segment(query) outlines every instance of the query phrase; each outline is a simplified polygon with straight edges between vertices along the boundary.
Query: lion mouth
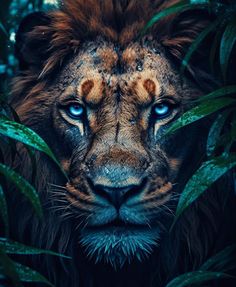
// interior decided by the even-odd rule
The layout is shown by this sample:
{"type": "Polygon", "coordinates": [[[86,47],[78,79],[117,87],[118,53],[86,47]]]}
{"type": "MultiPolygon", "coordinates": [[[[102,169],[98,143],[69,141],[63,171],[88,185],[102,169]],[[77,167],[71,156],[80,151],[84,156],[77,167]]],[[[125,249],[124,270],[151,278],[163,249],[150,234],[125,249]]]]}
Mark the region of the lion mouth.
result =
{"type": "Polygon", "coordinates": [[[144,224],[139,224],[135,223],[125,222],[119,219],[115,219],[110,222],[105,224],[95,225],[91,226],[91,225],[86,228],[88,231],[92,231],[109,230],[125,231],[128,230],[143,230],[148,228],[148,226],[144,224]]]}

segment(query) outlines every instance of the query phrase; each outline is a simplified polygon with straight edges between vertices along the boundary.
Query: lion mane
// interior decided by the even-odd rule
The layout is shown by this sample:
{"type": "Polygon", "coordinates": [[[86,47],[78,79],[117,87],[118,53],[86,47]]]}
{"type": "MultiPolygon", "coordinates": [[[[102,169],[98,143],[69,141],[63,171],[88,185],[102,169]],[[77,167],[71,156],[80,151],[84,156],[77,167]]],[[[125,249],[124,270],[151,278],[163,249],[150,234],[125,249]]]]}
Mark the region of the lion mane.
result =
{"type": "MultiPolygon", "coordinates": [[[[162,228],[158,246],[154,247],[149,257],[130,262],[124,262],[120,269],[100,261],[96,264],[88,258],[86,251],[78,243],[78,235],[84,227],[84,221],[74,223],[84,214],[73,216],[65,205],[58,205],[59,200],[64,201],[60,197],[63,193],[66,182],[57,167],[44,154],[36,152],[37,162],[36,174],[33,183],[38,191],[44,208],[44,220],[39,220],[34,214],[27,201],[14,191],[14,197],[10,191],[8,196],[12,206],[11,217],[11,235],[13,239],[38,247],[57,251],[72,257],[72,260],[47,256],[34,256],[28,259],[22,257],[22,261],[41,272],[57,287],[96,286],[165,286],[169,280],[182,273],[198,269],[205,260],[235,240],[235,232],[231,230],[235,223],[235,198],[233,194],[232,176],[229,174],[215,184],[195,202],[181,217],[169,233],[168,228],[173,217],[169,215],[161,222],[162,228]],[[15,214],[19,215],[19,220],[15,221],[15,214]]],[[[118,54],[133,43],[158,42],[158,48],[152,48],[156,55],[161,54],[169,59],[171,67],[177,67],[189,46],[197,36],[212,20],[213,16],[202,10],[188,11],[172,14],[163,18],[152,26],[144,37],[140,34],[151,17],[166,8],[178,3],[178,0],[105,0],[63,0],[57,10],[46,12],[36,12],[23,19],[16,36],[16,52],[19,62],[19,73],[13,81],[11,102],[22,122],[33,129],[43,137],[59,158],[66,171],[69,164],[65,157],[60,157],[58,142],[68,155],[70,147],[63,145],[58,135],[53,137],[52,126],[45,124],[44,119],[52,121],[48,112],[50,94],[56,78],[60,89],[70,84],[70,64],[72,60],[80,58],[80,50],[91,51],[109,42],[118,54]],[[61,71],[67,66],[65,74],[60,78],[61,71]]],[[[208,121],[194,125],[193,139],[199,139],[188,147],[189,153],[185,158],[179,172],[178,182],[176,189],[176,195],[182,190],[184,185],[203,160],[208,121]]],[[[200,52],[196,52],[188,69],[187,77],[193,87],[202,93],[211,90],[215,84],[205,67],[206,52],[203,48],[200,52]]],[[[14,166],[27,180],[32,181],[31,166],[31,162],[27,152],[23,146],[19,145],[19,154],[14,161],[14,166]]],[[[102,55],[104,71],[112,71],[113,52],[102,55]]],[[[83,93],[87,95],[99,79],[94,76],[94,82],[88,81],[82,86],[83,93]]],[[[80,151],[73,155],[77,161],[81,160],[87,147],[85,142],[81,141],[80,151]]],[[[151,94],[154,90],[155,80],[146,80],[144,87],[151,94]]],[[[127,154],[133,167],[138,164],[134,152],[134,156],[127,154]]],[[[173,213],[176,206],[176,196],[167,208],[173,213]]],[[[187,142],[181,142],[181,135],[176,141],[187,149],[187,142]]],[[[122,133],[122,121],[117,127],[116,134],[122,133]]],[[[132,52],[125,59],[128,64],[132,62],[132,52]]],[[[111,150],[110,155],[116,159],[118,151],[111,150]]],[[[178,162],[173,160],[172,165],[173,170],[178,168],[178,162]]],[[[139,59],[134,59],[139,71],[139,59]]],[[[167,159],[160,157],[159,165],[167,159]]],[[[152,180],[161,185],[160,178],[152,180]]],[[[103,129],[101,125],[95,129],[99,132],[103,129]]],[[[191,90],[186,101],[191,101],[191,90]]],[[[78,171],[72,170],[73,175],[81,171],[82,167],[78,171]]],[[[163,191],[166,187],[168,183],[163,183],[163,191]]],[[[102,114],[100,120],[102,121],[106,115],[102,114]]],[[[83,200],[90,200],[85,194],[83,200]]],[[[130,126],[135,125],[130,118],[130,126]]],[[[121,159],[126,163],[126,155],[121,159]]],[[[131,252],[125,248],[124,254],[131,252]]],[[[100,255],[94,251],[99,260],[100,255]]],[[[123,74],[120,66],[119,73],[123,74]]],[[[96,157],[102,161],[97,153],[96,157]]],[[[111,124],[108,128],[113,129],[111,124]]]]}

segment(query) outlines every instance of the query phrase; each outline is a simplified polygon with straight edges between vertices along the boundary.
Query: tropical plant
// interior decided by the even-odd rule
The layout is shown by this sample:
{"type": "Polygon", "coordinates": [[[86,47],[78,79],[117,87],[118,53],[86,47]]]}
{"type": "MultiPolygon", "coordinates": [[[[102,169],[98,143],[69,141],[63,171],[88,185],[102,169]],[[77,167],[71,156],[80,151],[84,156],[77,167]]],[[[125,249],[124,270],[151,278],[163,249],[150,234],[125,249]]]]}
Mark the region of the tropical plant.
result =
{"type": "MultiPolygon", "coordinates": [[[[213,76],[219,80],[220,88],[204,96],[197,101],[195,107],[183,114],[170,128],[166,133],[171,133],[185,126],[209,116],[214,115],[214,120],[209,132],[206,149],[207,158],[187,183],[178,203],[175,222],[188,206],[199,197],[212,184],[227,172],[236,166],[235,142],[236,138],[236,101],[235,97],[236,91],[236,84],[232,74],[232,59],[235,54],[236,30],[236,5],[234,0],[184,0],[154,16],[147,24],[141,34],[146,33],[151,26],[161,19],[174,13],[178,13],[189,10],[200,9],[206,10],[215,16],[215,21],[203,31],[198,36],[188,50],[180,66],[181,75],[187,72],[193,55],[210,34],[215,34],[210,48],[209,64],[213,76]]],[[[52,286],[48,280],[38,273],[28,267],[14,261],[10,255],[14,254],[29,255],[42,253],[59,256],[63,255],[47,250],[38,249],[24,245],[18,242],[14,242],[9,239],[8,206],[4,191],[6,180],[15,185],[30,202],[38,215],[42,217],[42,209],[38,195],[33,186],[11,168],[4,163],[4,145],[10,147],[13,159],[17,152],[16,141],[25,145],[30,156],[33,171],[37,168],[34,155],[34,149],[43,152],[59,165],[47,144],[34,132],[21,124],[13,109],[6,104],[6,98],[2,94],[1,101],[0,133],[5,137],[1,137],[0,142],[3,149],[0,149],[0,173],[3,184],[0,188],[0,216],[4,225],[5,237],[0,237],[0,281],[7,277],[13,286],[21,286],[22,282],[41,282],[52,286]]],[[[205,262],[200,269],[180,275],[168,283],[166,287],[182,287],[194,284],[200,286],[207,281],[224,277],[231,277],[226,273],[235,267],[235,246],[230,246],[205,262]]],[[[1,42],[0,47],[4,47],[1,52],[0,73],[2,82],[13,74],[16,64],[14,60],[9,62],[9,55],[12,55],[12,44],[9,45],[9,32],[14,33],[12,29],[19,21],[19,15],[12,15],[8,12],[4,17],[0,14],[3,19],[0,23],[1,42]],[[11,18],[11,22],[6,29],[6,16],[11,18]],[[4,71],[1,75],[1,66],[4,71]]],[[[22,15],[28,12],[42,8],[42,1],[25,1],[26,5],[22,9],[22,15]],[[32,6],[26,6],[33,2],[32,6]]],[[[4,1],[5,8],[0,11],[10,11],[9,7],[18,1],[4,1]]]]}

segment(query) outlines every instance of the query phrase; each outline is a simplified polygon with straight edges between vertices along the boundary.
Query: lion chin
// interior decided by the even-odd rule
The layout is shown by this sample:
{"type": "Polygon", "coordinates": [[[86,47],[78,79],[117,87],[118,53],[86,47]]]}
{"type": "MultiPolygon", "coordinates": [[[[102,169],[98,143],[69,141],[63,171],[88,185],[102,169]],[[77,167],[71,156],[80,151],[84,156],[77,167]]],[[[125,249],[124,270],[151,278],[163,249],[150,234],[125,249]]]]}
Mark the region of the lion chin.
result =
{"type": "Polygon", "coordinates": [[[93,260],[97,263],[102,262],[110,264],[116,269],[118,268],[122,268],[125,263],[131,263],[131,261],[136,260],[141,262],[151,254],[154,246],[156,247],[158,245],[159,235],[159,229],[157,228],[147,229],[149,228],[131,228],[127,229],[126,227],[107,227],[107,228],[97,230],[96,228],[88,229],[84,230],[81,235],[80,242],[84,249],[89,259],[93,260]]]}

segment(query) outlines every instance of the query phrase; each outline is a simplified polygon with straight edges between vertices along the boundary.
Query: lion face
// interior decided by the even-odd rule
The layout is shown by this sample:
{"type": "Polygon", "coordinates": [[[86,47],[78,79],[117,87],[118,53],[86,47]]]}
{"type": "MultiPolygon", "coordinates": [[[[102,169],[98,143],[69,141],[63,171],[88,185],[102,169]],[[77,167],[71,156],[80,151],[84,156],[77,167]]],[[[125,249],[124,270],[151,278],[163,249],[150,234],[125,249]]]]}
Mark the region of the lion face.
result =
{"type": "Polygon", "coordinates": [[[184,159],[193,145],[194,135],[189,130],[166,137],[165,131],[179,114],[189,106],[189,98],[197,97],[200,92],[187,82],[181,83],[178,74],[156,42],[150,41],[131,44],[122,49],[100,38],[93,42],[85,42],[81,48],[79,54],[73,57],[53,83],[37,96],[30,98],[17,110],[23,120],[30,119],[30,125],[46,139],[61,162],[70,180],[65,184],[66,190],[62,195],[74,218],[80,226],[79,241],[90,257],[109,262],[117,267],[134,258],[141,260],[151,253],[153,247],[157,245],[162,232],[168,225],[176,195],[175,185],[178,181],[178,175],[184,159]],[[30,114],[24,113],[27,109],[30,114]]]}

